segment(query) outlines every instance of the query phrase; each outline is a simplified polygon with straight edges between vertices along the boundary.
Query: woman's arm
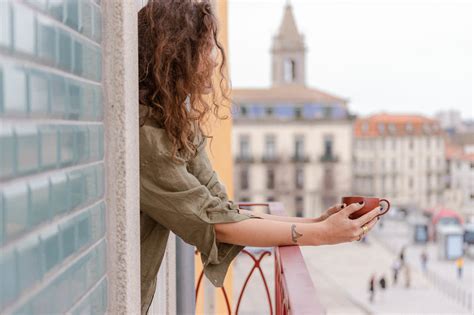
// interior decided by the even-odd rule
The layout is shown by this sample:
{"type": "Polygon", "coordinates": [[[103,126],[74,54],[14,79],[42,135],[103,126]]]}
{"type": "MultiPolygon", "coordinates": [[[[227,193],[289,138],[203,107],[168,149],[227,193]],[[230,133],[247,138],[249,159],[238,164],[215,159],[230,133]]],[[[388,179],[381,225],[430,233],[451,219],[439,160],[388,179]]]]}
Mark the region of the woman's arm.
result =
{"type": "Polygon", "coordinates": [[[219,242],[248,246],[256,246],[260,247],[292,245],[315,245],[334,244],[358,240],[362,232],[362,226],[366,224],[369,230],[374,226],[377,221],[377,217],[380,213],[380,206],[374,209],[357,219],[353,220],[349,218],[350,214],[362,208],[364,204],[351,204],[323,221],[312,223],[304,223],[284,222],[265,219],[257,220],[246,220],[234,223],[230,223],[214,224],[216,236],[219,242]]]}
{"type": "Polygon", "coordinates": [[[267,214],[258,212],[258,213],[249,210],[239,209],[239,212],[245,214],[254,214],[265,219],[275,221],[289,222],[298,223],[314,223],[323,221],[333,214],[343,209],[345,205],[341,204],[336,204],[325,211],[321,216],[314,218],[290,217],[292,216],[282,216],[267,214]]]}

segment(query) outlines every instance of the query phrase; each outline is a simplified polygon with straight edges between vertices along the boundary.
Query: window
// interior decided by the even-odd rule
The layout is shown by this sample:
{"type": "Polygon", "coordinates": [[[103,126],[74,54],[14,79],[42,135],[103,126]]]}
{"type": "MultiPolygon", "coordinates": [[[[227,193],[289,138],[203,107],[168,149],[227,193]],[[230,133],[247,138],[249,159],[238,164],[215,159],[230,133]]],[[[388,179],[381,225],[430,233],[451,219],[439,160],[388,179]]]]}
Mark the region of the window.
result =
{"type": "Polygon", "coordinates": [[[289,58],[284,60],[284,81],[288,83],[293,82],[295,81],[296,77],[296,64],[294,60],[289,58]]]}
{"type": "Polygon", "coordinates": [[[388,125],[388,129],[390,133],[391,134],[395,134],[396,130],[396,128],[395,124],[392,123],[388,125]]]}
{"type": "Polygon", "coordinates": [[[276,201],[274,197],[272,196],[268,196],[267,198],[267,202],[275,202],[276,201]]]}
{"type": "Polygon", "coordinates": [[[246,190],[249,189],[249,173],[247,168],[242,168],[240,171],[240,187],[242,190],[246,190]]]}
{"type": "Polygon", "coordinates": [[[275,174],[273,169],[272,168],[268,168],[267,171],[267,189],[274,189],[275,187],[275,174]]]}
{"type": "Polygon", "coordinates": [[[240,148],[240,157],[246,159],[250,158],[250,149],[249,136],[247,135],[240,135],[239,144],[240,148]]]}
{"type": "Polygon", "coordinates": [[[414,146],[414,142],[413,139],[410,139],[409,142],[409,149],[412,150],[413,150],[414,146]]]}
{"type": "Polygon", "coordinates": [[[246,106],[241,106],[240,111],[240,113],[242,117],[246,117],[248,113],[248,110],[246,106]]]}
{"type": "Polygon", "coordinates": [[[297,136],[295,137],[294,148],[294,155],[295,159],[300,160],[304,158],[304,137],[302,136],[297,136]]]}
{"type": "Polygon", "coordinates": [[[414,160],[415,159],[411,158],[409,160],[409,168],[412,169],[414,168],[414,160]]]}
{"type": "Polygon", "coordinates": [[[275,158],[276,154],[276,140],[274,135],[266,135],[265,138],[265,148],[264,155],[265,157],[270,159],[275,158]]]}
{"type": "Polygon", "coordinates": [[[274,111],[273,107],[266,107],[265,110],[265,114],[268,116],[272,116],[274,111]]]}
{"type": "Polygon", "coordinates": [[[362,131],[362,133],[367,133],[369,128],[369,126],[367,122],[364,122],[361,127],[362,131]]]}
{"type": "Polygon", "coordinates": [[[414,188],[414,182],[412,177],[410,177],[409,180],[409,187],[410,189],[414,188]]]}
{"type": "Polygon", "coordinates": [[[303,117],[302,113],[302,109],[299,107],[295,107],[294,110],[294,115],[296,119],[299,119],[303,117]]]}
{"type": "Polygon", "coordinates": [[[326,135],[324,138],[324,156],[327,157],[333,157],[333,136],[331,135],[326,135]]]}
{"type": "Polygon", "coordinates": [[[295,170],[295,187],[298,189],[303,189],[304,187],[304,171],[302,167],[297,167],[295,170]]]}
{"type": "Polygon", "coordinates": [[[379,133],[380,134],[384,134],[385,132],[385,124],[381,123],[380,122],[377,126],[379,133]]]}
{"type": "Polygon", "coordinates": [[[296,216],[299,217],[303,217],[304,211],[304,198],[301,196],[296,196],[295,199],[295,208],[296,216]]]}
{"type": "Polygon", "coordinates": [[[411,123],[407,123],[405,127],[407,132],[410,133],[414,132],[413,131],[413,125],[411,123]]]}

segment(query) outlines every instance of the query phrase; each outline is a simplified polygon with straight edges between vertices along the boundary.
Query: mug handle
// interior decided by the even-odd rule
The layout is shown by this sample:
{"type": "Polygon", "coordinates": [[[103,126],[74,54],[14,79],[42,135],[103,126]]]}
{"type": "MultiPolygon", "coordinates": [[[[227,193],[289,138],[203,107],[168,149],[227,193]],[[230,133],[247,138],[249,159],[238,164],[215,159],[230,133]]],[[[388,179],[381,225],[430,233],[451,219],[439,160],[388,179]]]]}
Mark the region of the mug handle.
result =
{"type": "Polygon", "coordinates": [[[390,202],[386,199],[380,199],[379,204],[379,206],[381,202],[385,202],[387,203],[387,207],[386,211],[385,211],[381,214],[385,214],[389,210],[391,205],[390,206],[390,202]]]}

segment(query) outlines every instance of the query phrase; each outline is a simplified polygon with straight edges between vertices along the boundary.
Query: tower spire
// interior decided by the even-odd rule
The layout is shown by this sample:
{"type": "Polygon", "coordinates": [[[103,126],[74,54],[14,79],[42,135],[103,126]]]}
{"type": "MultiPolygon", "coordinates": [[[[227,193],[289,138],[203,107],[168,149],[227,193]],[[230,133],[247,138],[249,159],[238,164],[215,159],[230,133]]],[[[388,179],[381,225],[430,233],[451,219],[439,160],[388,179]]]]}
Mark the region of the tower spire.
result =
{"type": "Polygon", "coordinates": [[[283,17],[277,33],[273,38],[272,53],[272,81],[274,85],[289,84],[305,84],[305,51],[304,36],[300,34],[294,17],[293,10],[290,0],[287,0],[284,10],[283,17]]]}

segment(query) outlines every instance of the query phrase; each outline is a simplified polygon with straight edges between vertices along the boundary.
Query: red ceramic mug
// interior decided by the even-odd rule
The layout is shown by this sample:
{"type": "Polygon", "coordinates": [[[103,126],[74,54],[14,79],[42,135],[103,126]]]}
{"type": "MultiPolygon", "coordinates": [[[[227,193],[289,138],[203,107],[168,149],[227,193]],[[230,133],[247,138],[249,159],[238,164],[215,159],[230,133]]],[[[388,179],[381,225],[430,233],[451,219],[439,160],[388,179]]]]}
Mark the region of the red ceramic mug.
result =
{"type": "Polygon", "coordinates": [[[364,203],[364,207],[357,211],[351,214],[349,218],[352,219],[356,219],[368,212],[377,207],[381,207],[382,202],[386,203],[386,207],[384,207],[384,210],[380,212],[379,216],[383,215],[389,211],[390,207],[390,202],[386,199],[381,199],[374,197],[352,196],[346,196],[342,198],[342,203],[347,205],[347,206],[353,203],[360,203],[362,200],[364,203]]]}

